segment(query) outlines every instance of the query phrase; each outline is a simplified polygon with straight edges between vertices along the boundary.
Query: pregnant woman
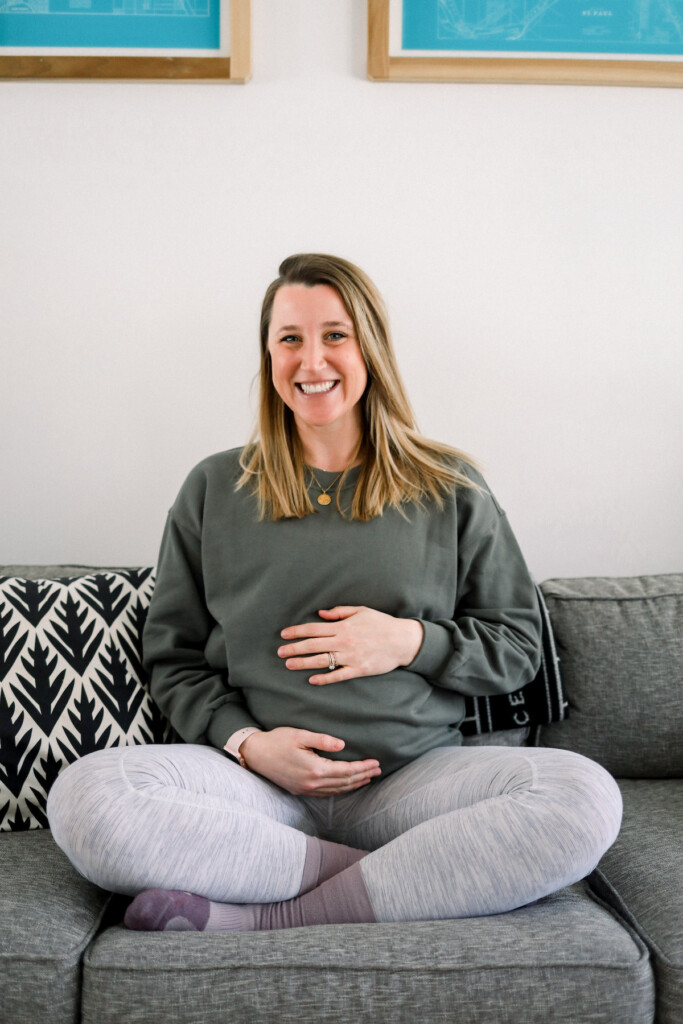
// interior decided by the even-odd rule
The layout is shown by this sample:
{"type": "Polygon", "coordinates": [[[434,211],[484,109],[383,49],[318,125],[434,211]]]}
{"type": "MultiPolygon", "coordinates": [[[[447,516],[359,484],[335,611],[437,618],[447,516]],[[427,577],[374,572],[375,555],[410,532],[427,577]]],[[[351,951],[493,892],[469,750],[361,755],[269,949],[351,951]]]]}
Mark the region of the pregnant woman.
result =
{"type": "Polygon", "coordinates": [[[542,748],[461,746],[465,696],[512,692],[533,679],[540,660],[540,617],[534,586],[504,512],[467,456],[418,432],[397,367],[383,301],[365,273],[341,258],[312,254],[287,258],[266,293],[261,314],[259,429],[246,447],[209,456],[191,471],[169,513],[159,556],[157,581],[143,638],[153,697],[184,743],[116,748],[89,755],[65,769],[50,792],[48,815],[55,839],[82,874],[104,888],[134,897],[124,920],[131,929],[260,930],[332,923],[439,919],[503,913],[585,877],[617,836],[622,804],[615,780],[597,764],[572,752],[542,748]]]}

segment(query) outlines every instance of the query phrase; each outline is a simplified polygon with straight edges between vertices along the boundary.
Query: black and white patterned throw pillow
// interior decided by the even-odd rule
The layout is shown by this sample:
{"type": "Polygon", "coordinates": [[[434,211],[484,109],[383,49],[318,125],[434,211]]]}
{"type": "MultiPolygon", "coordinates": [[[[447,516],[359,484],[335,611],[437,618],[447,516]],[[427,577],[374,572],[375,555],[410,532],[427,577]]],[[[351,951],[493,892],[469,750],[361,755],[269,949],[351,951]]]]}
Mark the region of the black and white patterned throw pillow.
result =
{"type": "Polygon", "coordinates": [[[152,568],[97,572],[82,576],[37,580],[0,576],[0,831],[16,831],[47,827],[45,810],[48,791],[61,769],[91,751],[122,745],[166,742],[171,729],[148,695],[141,660],[141,635],[155,581],[152,568]]]}

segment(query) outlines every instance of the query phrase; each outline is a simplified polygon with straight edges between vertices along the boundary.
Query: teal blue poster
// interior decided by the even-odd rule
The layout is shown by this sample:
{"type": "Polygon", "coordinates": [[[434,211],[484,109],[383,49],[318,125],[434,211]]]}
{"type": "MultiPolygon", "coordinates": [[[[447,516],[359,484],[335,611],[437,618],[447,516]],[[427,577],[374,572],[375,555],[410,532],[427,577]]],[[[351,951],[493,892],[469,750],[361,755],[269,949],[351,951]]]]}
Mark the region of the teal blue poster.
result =
{"type": "Polygon", "coordinates": [[[0,0],[0,53],[2,47],[72,47],[206,49],[218,50],[220,46],[220,0],[0,0]]]}
{"type": "Polygon", "coordinates": [[[404,51],[414,50],[437,51],[441,50],[562,53],[679,56],[683,54],[683,0],[608,0],[604,3],[591,3],[586,0],[403,0],[402,46],[404,51]]]}

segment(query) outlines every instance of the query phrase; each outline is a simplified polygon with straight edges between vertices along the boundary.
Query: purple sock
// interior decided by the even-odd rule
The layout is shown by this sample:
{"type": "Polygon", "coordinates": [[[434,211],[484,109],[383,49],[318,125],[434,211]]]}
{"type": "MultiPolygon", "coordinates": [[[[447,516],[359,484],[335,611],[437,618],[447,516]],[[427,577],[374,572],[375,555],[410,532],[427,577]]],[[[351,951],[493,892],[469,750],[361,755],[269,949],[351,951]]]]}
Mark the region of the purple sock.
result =
{"type": "Polygon", "coordinates": [[[140,893],[127,908],[124,918],[124,923],[129,929],[146,931],[181,930],[205,930],[209,919],[211,903],[206,898],[182,891],[153,889],[140,893]]]}
{"type": "Polygon", "coordinates": [[[127,927],[138,930],[248,931],[281,929],[319,924],[368,923],[376,920],[368,892],[360,868],[360,864],[356,862],[317,887],[295,898],[278,903],[262,904],[234,904],[213,902],[203,897],[183,892],[168,890],[149,890],[136,897],[127,910],[124,920],[127,927]]]}
{"type": "Polygon", "coordinates": [[[311,890],[366,856],[368,852],[340,844],[320,839],[316,837],[306,836],[307,845],[305,862],[299,895],[311,890]]]}

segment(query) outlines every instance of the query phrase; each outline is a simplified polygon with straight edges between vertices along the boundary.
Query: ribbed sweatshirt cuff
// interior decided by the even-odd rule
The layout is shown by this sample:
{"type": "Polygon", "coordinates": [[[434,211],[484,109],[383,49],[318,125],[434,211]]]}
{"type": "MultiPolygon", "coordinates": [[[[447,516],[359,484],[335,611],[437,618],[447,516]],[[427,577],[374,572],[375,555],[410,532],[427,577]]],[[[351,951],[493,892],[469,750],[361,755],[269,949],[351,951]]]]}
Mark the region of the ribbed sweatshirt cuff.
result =
{"type": "Polygon", "coordinates": [[[246,709],[228,704],[220,707],[213,713],[206,735],[211,745],[222,750],[229,738],[237,731],[243,728],[252,727],[259,729],[264,728],[261,724],[254,720],[246,709]]]}
{"type": "Polygon", "coordinates": [[[427,678],[438,679],[445,669],[448,661],[453,653],[453,649],[451,632],[444,626],[421,619],[417,619],[423,627],[424,633],[423,642],[416,656],[407,668],[427,678]]]}

